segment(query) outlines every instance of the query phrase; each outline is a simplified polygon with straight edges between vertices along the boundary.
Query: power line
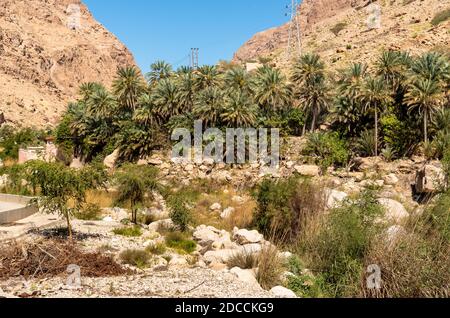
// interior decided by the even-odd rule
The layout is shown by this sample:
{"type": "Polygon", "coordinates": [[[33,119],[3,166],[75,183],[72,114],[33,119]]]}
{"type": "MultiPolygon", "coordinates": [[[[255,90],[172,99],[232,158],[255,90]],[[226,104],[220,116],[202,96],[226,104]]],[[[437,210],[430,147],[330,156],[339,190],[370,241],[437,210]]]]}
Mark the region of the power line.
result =
{"type": "Polygon", "coordinates": [[[286,15],[290,15],[289,32],[287,48],[286,53],[288,60],[290,60],[294,51],[299,55],[301,54],[301,36],[300,27],[299,14],[300,16],[299,10],[300,8],[298,0],[291,0],[291,4],[286,6],[286,9],[290,9],[290,13],[286,13],[286,15]]]}

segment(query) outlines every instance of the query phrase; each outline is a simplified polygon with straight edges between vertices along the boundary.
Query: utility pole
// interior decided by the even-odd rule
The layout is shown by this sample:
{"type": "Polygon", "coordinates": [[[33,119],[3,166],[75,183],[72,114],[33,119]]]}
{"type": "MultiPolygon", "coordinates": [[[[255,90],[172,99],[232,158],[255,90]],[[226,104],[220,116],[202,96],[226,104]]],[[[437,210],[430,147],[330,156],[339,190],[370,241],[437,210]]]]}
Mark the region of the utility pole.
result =
{"type": "MultiPolygon", "coordinates": [[[[299,11],[300,6],[298,0],[291,0],[291,4],[286,6],[286,9],[290,9],[290,14],[289,32],[287,48],[286,53],[288,61],[291,59],[293,53],[300,55],[301,53],[301,34],[300,30],[299,11]]],[[[286,13],[286,16],[289,15],[289,13],[286,13]]]]}
{"type": "Polygon", "coordinates": [[[190,60],[192,69],[196,70],[197,68],[198,70],[199,62],[199,48],[191,48],[190,60]]]}

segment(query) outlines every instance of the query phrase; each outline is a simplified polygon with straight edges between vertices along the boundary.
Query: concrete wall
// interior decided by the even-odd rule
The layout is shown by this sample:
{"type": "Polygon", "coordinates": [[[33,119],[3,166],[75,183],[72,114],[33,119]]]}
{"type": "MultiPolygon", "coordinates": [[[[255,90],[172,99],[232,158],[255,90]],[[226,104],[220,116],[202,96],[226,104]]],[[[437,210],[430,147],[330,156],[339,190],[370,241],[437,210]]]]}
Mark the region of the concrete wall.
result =
{"type": "Polygon", "coordinates": [[[20,204],[25,206],[23,207],[7,211],[0,212],[0,224],[6,224],[13,223],[26,218],[32,215],[37,213],[38,211],[37,207],[28,205],[32,198],[28,197],[13,195],[4,194],[0,194],[0,201],[8,203],[15,203],[20,204]]]}

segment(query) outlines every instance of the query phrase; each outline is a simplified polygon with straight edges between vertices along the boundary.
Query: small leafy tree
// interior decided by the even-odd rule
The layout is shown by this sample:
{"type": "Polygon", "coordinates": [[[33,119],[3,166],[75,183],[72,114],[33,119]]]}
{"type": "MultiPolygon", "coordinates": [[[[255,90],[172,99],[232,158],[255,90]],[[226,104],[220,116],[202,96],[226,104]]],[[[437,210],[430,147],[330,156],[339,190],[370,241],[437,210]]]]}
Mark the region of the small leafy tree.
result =
{"type": "Polygon", "coordinates": [[[63,216],[66,220],[69,239],[72,239],[72,229],[70,219],[75,212],[80,210],[85,202],[86,191],[95,188],[106,181],[105,179],[92,172],[91,168],[86,168],[82,170],[76,170],[66,167],[59,163],[49,163],[37,161],[27,163],[25,178],[34,188],[38,188],[38,197],[34,202],[47,213],[56,213],[63,216]]]}
{"type": "Polygon", "coordinates": [[[114,182],[118,187],[119,196],[116,200],[117,204],[129,206],[132,212],[132,222],[137,224],[137,211],[144,206],[147,200],[152,197],[152,191],[158,189],[159,185],[156,179],[157,171],[154,167],[137,166],[128,164],[125,165],[116,173],[114,182]]]}

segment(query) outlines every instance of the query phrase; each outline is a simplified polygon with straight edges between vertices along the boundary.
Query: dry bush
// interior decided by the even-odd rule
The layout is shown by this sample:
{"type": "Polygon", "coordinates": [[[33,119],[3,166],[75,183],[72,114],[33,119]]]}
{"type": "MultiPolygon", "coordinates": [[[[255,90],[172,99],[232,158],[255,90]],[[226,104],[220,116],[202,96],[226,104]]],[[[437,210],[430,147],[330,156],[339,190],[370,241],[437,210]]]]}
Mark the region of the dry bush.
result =
{"type": "Polygon", "coordinates": [[[256,277],[258,281],[262,288],[269,290],[274,287],[281,284],[281,277],[284,271],[283,260],[279,257],[278,250],[275,246],[271,245],[269,246],[264,246],[259,256],[258,269],[256,277]]]}
{"type": "Polygon", "coordinates": [[[0,247],[0,279],[7,279],[11,277],[40,278],[49,278],[63,274],[65,274],[68,266],[74,264],[81,268],[81,275],[87,277],[96,277],[117,276],[131,273],[123,268],[110,257],[103,255],[99,252],[93,253],[83,253],[75,244],[60,240],[41,240],[36,242],[19,243],[17,242],[0,247]]]}
{"type": "Polygon", "coordinates": [[[256,254],[245,250],[234,254],[228,259],[227,264],[229,268],[240,267],[238,268],[245,269],[253,269],[258,267],[259,261],[259,256],[256,254]]]}
{"type": "Polygon", "coordinates": [[[444,246],[432,239],[425,239],[419,235],[411,233],[400,236],[395,243],[387,247],[386,242],[382,240],[372,248],[365,262],[367,266],[375,264],[381,268],[382,280],[381,290],[367,290],[365,278],[361,282],[362,289],[361,293],[363,297],[388,298],[405,298],[450,297],[450,249],[448,245],[444,246]]]}
{"type": "Polygon", "coordinates": [[[144,250],[130,249],[122,252],[120,255],[121,260],[126,264],[127,264],[138,267],[139,268],[144,268],[147,266],[150,259],[151,258],[148,252],[144,250]]]}

